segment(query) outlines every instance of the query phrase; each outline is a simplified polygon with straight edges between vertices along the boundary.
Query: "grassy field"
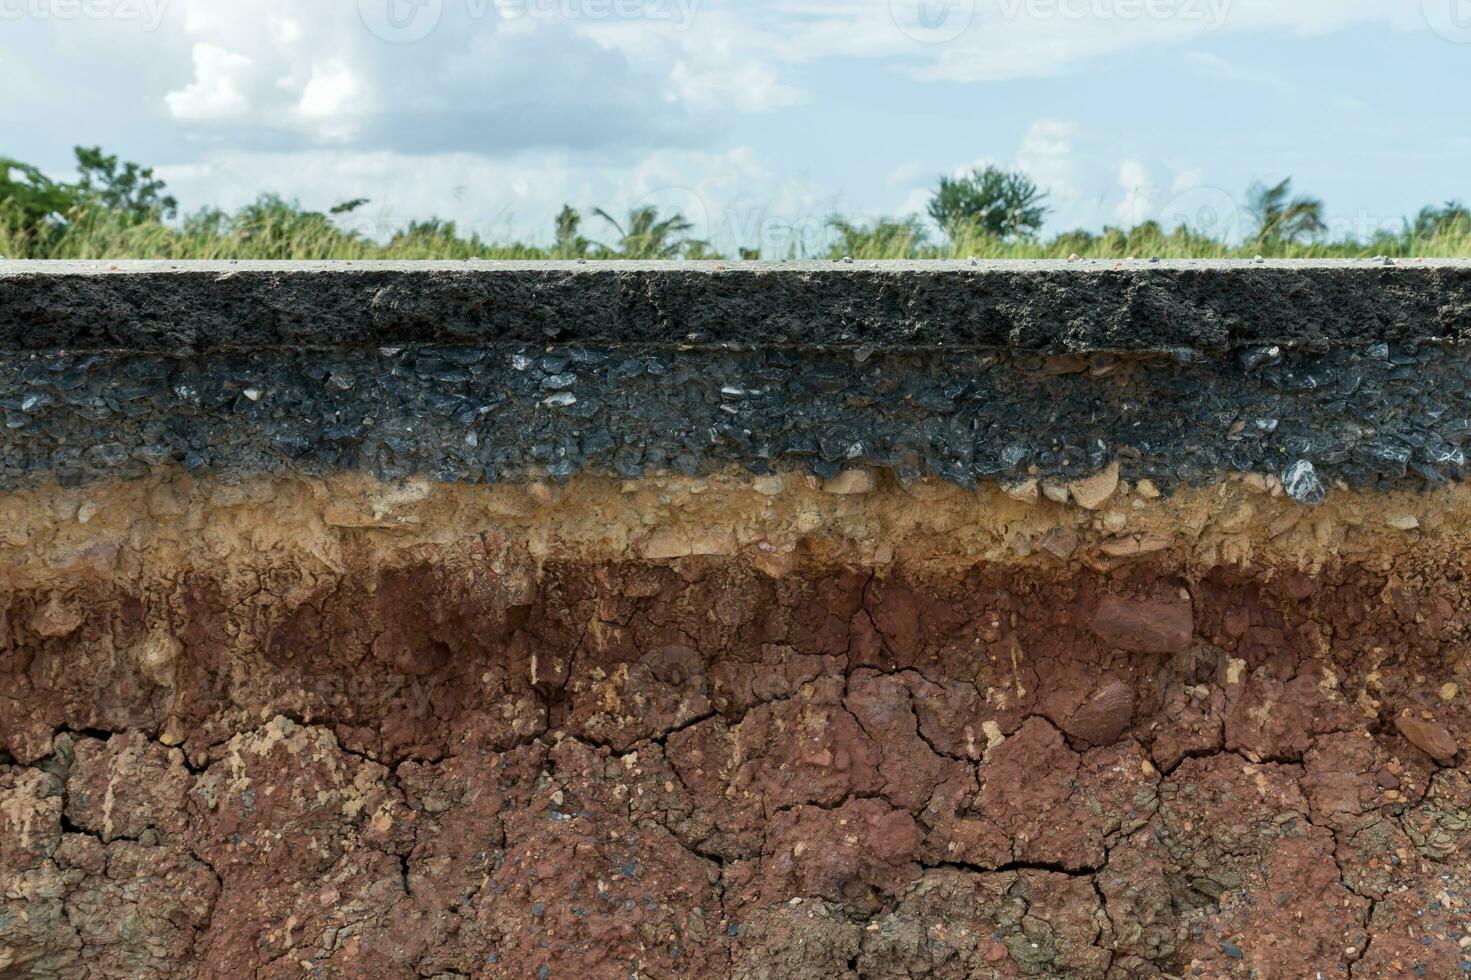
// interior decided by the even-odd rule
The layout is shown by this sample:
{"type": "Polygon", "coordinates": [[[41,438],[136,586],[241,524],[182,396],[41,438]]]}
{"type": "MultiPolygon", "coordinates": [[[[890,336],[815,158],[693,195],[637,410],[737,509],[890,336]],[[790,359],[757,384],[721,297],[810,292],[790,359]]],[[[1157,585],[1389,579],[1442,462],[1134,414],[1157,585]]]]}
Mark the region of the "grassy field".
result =
{"type": "Polygon", "coordinates": [[[552,246],[484,240],[477,234],[462,235],[451,220],[414,221],[383,236],[352,230],[359,209],[372,202],[362,198],[345,201],[326,212],[308,210],[295,201],[267,193],[232,213],[209,207],[178,217],[178,203],[152,169],[104,153],[100,147],[77,146],[77,180],[58,182],[37,167],[0,156],[0,257],[16,259],[248,259],[278,260],[462,259],[839,259],[981,259],[1274,258],[1471,257],[1471,209],[1456,200],[1426,207],[1392,231],[1380,231],[1367,240],[1331,237],[1323,200],[1294,192],[1290,176],[1274,184],[1252,183],[1240,203],[1244,243],[1220,240],[1206,233],[1214,223],[1169,228],[1151,220],[1133,227],[1043,235],[1049,195],[1024,173],[985,166],[963,176],[941,178],[928,207],[929,224],[918,215],[856,222],[834,214],[814,241],[764,243],[765,253],[740,247],[737,255],[719,255],[684,215],[641,206],[620,217],[597,208],[585,214],[568,205],[556,216],[552,246]],[[603,236],[601,241],[586,237],[585,219],[603,236]]]}
{"type": "MultiPolygon", "coordinates": [[[[256,223],[203,226],[121,220],[112,214],[79,215],[41,237],[0,220],[0,256],[11,258],[84,259],[121,258],[178,259],[498,259],[653,258],[652,249],[629,248],[606,251],[485,241],[438,228],[399,234],[384,243],[343,230],[322,216],[299,212],[256,223]]],[[[1399,257],[1471,257],[1471,234],[1453,233],[1430,236],[1381,236],[1370,242],[1271,242],[1232,246],[1181,230],[1169,235],[1151,227],[1096,235],[1068,234],[1048,239],[1013,241],[982,235],[963,235],[937,244],[869,225],[836,230],[831,247],[815,254],[777,254],[766,258],[834,258],[849,256],[858,259],[947,258],[1018,259],[1081,258],[1250,258],[1258,254],[1271,258],[1365,258],[1380,255],[1399,257]]],[[[724,258],[707,249],[674,257],[724,258]]]]}
{"type": "MultiPolygon", "coordinates": [[[[575,235],[560,237],[561,245],[543,246],[491,241],[459,234],[451,222],[427,222],[410,225],[383,242],[345,229],[329,215],[302,209],[288,202],[269,200],[234,213],[203,212],[175,222],[138,218],[107,210],[77,212],[39,228],[0,216],[0,256],[15,259],[92,259],[115,258],[178,259],[568,259],[731,258],[667,229],[627,235],[610,245],[597,245],[575,235]]],[[[892,259],[917,258],[1047,259],[1052,258],[1250,258],[1259,254],[1272,258],[1471,257],[1471,229],[1458,225],[1429,234],[1382,234],[1369,241],[1256,241],[1241,245],[1225,244],[1182,227],[1170,233],[1151,223],[1130,230],[1110,229],[1101,234],[1074,232],[1047,238],[1009,238],[963,233],[933,241],[914,219],[856,224],[835,217],[831,224],[831,239],[810,253],[788,248],[761,256],[748,252],[739,257],[892,259]]]]}

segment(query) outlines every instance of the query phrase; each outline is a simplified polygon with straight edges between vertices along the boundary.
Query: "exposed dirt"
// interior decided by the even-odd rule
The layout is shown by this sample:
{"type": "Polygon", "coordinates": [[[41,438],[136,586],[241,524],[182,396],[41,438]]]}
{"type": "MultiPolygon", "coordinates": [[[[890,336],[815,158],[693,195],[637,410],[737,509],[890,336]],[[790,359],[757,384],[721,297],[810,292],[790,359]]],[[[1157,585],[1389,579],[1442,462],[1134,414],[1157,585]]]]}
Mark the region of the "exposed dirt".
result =
{"type": "Polygon", "coordinates": [[[1471,968],[1471,781],[1462,767],[1471,726],[1466,492],[1331,498],[1322,509],[1301,510],[1255,479],[1159,500],[1148,487],[1081,488],[1095,510],[1061,507],[1027,487],[976,494],[934,485],[708,480],[487,489],[352,481],[213,484],[173,475],[133,485],[14,494],[0,501],[0,976],[981,977],[1454,977],[1471,968]]]}

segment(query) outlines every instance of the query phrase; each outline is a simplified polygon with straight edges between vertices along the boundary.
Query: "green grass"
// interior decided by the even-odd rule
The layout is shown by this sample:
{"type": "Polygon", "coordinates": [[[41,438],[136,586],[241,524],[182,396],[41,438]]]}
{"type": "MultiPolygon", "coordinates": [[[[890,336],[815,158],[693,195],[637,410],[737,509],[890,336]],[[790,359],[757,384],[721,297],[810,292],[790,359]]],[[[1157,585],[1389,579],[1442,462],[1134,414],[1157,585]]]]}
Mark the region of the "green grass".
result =
{"type": "MultiPolygon", "coordinates": [[[[0,210],[0,255],[14,259],[471,259],[641,258],[638,254],[588,249],[586,241],[571,249],[496,242],[458,235],[452,223],[430,222],[409,226],[384,243],[341,228],[327,215],[303,210],[282,201],[265,199],[230,216],[218,211],[198,213],[177,224],[133,218],[105,211],[71,214],[67,220],[29,229],[0,210]]],[[[1150,223],[1128,231],[1113,229],[1099,235],[1075,232],[1045,240],[1007,241],[982,235],[960,234],[940,243],[926,241],[923,228],[913,221],[882,221],[864,225],[834,220],[834,244],[818,254],[766,255],[770,258],[939,259],[1061,259],[1076,255],[1088,259],[1166,258],[1250,258],[1258,254],[1272,258],[1471,257],[1471,230],[1460,227],[1429,237],[1383,234],[1370,241],[1228,245],[1182,228],[1168,234],[1150,223]]]]}

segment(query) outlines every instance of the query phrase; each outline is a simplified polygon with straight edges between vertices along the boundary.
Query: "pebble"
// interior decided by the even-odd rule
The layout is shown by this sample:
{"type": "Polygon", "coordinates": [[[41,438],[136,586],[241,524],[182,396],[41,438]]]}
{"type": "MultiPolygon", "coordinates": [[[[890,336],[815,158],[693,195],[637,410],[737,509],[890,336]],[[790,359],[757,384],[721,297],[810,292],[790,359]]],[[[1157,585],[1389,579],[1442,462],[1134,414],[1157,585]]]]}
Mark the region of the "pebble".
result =
{"type": "Polygon", "coordinates": [[[1308,506],[1318,506],[1326,500],[1326,490],[1319,478],[1312,463],[1301,459],[1288,468],[1281,476],[1281,482],[1288,496],[1296,502],[1308,506]]]}
{"type": "Polygon", "coordinates": [[[1450,765],[1454,760],[1458,751],[1457,741],[1444,726],[1435,721],[1416,716],[1408,708],[1394,718],[1396,727],[1405,739],[1442,765],[1450,765]]]}
{"type": "Polygon", "coordinates": [[[1002,485],[1002,491],[1010,498],[1027,503],[1036,503],[1039,499],[1039,481],[1035,479],[1029,479],[1020,482],[1002,485]]]}
{"type": "Polygon", "coordinates": [[[1066,560],[1077,550],[1080,540],[1077,532],[1069,528],[1057,528],[1048,533],[1042,543],[1042,548],[1060,559],[1066,560]]]}
{"type": "Polygon", "coordinates": [[[1066,728],[1069,735],[1086,741],[1097,747],[1109,746],[1117,742],[1122,736],[1132,719],[1135,698],[1133,688],[1116,679],[1098,690],[1068,718],[1066,728]]]}
{"type": "Polygon", "coordinates": [[[1070,483],[1066,489],[1078,505],[1088,510],[1098,510],[1114,496],[1119,487],[1120,469],[1119,461],[1114,461],[1102,470],[1090,477],[1070,483]]]}
{"type": "Polygon", "coordinates": [[[1041,491],[1043,496],[1052,501],[1059,504],[1067,504],[1070,498],[1069,489],[1065,486],[1050,482],[1046,482],[1041,485],[1041,491]]]}
{"type": "Polygon", "coordinates": [[[877,489],[877,481],[873,471],[866,469],[849,469],[824,482],[823,488],[825,492],[837,495],[862,495],[872,493],[877,489]]]}

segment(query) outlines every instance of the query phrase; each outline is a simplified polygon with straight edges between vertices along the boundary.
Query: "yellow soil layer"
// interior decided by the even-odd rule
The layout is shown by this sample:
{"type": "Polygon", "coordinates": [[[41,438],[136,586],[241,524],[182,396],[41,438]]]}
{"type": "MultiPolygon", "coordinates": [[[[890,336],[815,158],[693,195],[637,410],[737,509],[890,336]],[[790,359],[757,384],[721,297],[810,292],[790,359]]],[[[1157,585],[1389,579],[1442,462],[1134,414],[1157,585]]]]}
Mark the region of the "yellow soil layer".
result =
{"type": "Polygon", "coordinates": [[[1071,486],[964,489],[936,481],[901,485],[888,475],[854,471],[826,483],[800,474],[760,477],[734,473],[709,478],[657,477],[633,482],[582,476],[564,484],[536,483],[485,487],[412,480],[385,484],[354,473],[321,478],[199,479],[171,469],[146,480],[68,489],[48,485],[0,496],[0,583],[24,588],[79,574],[102,579],[149,579],[181,567],[225,569],[288,559],[304,568],[336,573],[350,566],[460,551],[593,561],[741,555],[771,576],[786,574],[809,562],[881,568],[896,563],[935,571],[980,563],[1057,566],[1076,561],[1103,572],[1147,557],[1189,573],[1221,564],[1312,571],[1341,560],[1387,570],[1403,555],[1433,567],[1471,545],[1471,488],[1448,487],[1422,493],[1358,494],[1336,491],[1321,508],[1304,508],[1287,499],[1271,478],[1238,478],[1161,497],[1148,482],[1134,487],[1109,472],[1071,486]]]}

